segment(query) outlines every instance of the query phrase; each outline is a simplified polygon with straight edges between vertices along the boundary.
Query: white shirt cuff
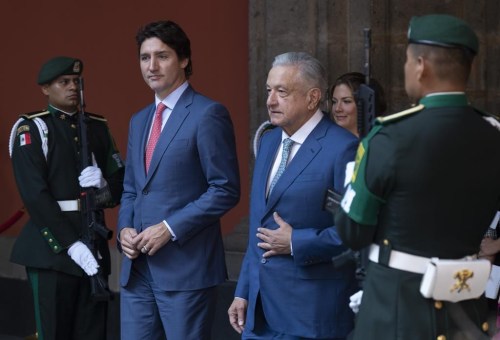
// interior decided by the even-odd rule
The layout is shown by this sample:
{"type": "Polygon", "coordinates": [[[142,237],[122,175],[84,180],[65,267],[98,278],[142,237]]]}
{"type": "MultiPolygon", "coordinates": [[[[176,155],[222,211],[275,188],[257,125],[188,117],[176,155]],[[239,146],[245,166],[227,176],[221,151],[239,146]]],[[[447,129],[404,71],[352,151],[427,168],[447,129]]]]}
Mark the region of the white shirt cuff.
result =
{"type": "Polygon", "coordinates": [[[161,221],[163,222],[166,227],[169,231],[172,237],[171,240],[174,241],[176,240],[176,236],[175,234],[169,225],[166,221],[166,220],[161,221]]]}

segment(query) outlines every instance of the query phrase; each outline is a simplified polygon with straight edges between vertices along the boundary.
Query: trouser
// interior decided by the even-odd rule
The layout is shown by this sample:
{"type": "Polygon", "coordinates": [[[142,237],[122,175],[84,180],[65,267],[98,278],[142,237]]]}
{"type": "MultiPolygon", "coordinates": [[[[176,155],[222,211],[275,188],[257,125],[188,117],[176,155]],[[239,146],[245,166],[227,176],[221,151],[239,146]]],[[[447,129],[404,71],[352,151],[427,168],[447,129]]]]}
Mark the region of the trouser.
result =
{"type": "MultiPolygon", "coordinates": [[[[301,337],[287,334],[275,331],[270,327],[266,320],[262,306],[260,295],[257,299],[255,310],[255,326],[253,330],[245,328],[242,335],[242,340],[308,340],[313,340],[315,339],[301,337]]],[[[345,340],[345,338],[330,338],[326,339],[322,338],[322,340],[345,340]]]]}
{"type": "Polygon", "coordinates": [[[146,255],[140,255],[133,263],[128,283],[125,287],[121,287],[120,298],[121,340],[210,340],[212,327],[214,319],[217,294],[216,286],[202,289],[189,291],[166,291],[159,288],[152,278],[146,255]]]}
{"type": "Polygon", "coordinates": [[[88,276],[80,277],[71,275],[56,271],[30,267],[26,268],[29,280],[33,293],[36,326],[39,340],[106,340],[107,314],[108,302],[93,302],[90,295],[90,284],[88,276]]]}

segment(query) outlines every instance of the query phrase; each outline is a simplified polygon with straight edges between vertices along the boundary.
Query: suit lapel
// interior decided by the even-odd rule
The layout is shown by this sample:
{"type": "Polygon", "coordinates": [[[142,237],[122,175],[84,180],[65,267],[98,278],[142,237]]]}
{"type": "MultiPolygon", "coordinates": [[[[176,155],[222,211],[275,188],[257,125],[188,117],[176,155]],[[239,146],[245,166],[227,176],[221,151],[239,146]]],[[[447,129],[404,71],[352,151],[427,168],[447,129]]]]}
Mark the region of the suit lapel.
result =
{"type": "Polygon", "coordinates": [[[304,170],[317,155],[322,148],[322,146],[319,139],[325,136],[327,128],[325,118],[323,118],[306,139],[294,157],[288,165],[285,171],[276,184],[267,201],[266,212],[267,214],[276,205],[279,199],[287,189],[301,174],[304,170]]]}
{"type": "Polygon", "coordinates": [[[189,107],[193,100],[194,90],[189,86],[180,97],[174,108],[161,133],[160,137],[153,153],[148,173],[146,179],[146,185],[154,174],[164,154],[174,137],[177,133],[190,112],[189,107]]]}
{"type": "Polygon", "coordinates": [[[155,110],[155,105],[154,103],[144,109],[143,114],[147,116],[143,120],[139,115],[137,119],[132,123],[137,125],[133,127],[138,133],[136,138],[140,144],[138,152],[138,158],[140,161],[135,166],[141,167],[137,170],[142,174],[144,180],[146,178],[145,165],[145,151],[149,134],[153,119],[155,110]]]}
{"type": "Polygon", "coordinates": [[[267,183],[268,177],[273,165],[275,157],[279,147],[281,146],[281,141],[282,129],[274,129],[276,130],[269,133],[271,139],[269,143],[261,144],[261,148],[258,155],[262,157],[262,159],[258,158],[256,162],[264,164],[261,166],[257,163],[255,167],[259,172],[255,174],[254,180],[256,180],[254,187],[258,192],[256,193],[258,198],[259,196],[258,202],[266,202],[266,193],[267,183]]]}

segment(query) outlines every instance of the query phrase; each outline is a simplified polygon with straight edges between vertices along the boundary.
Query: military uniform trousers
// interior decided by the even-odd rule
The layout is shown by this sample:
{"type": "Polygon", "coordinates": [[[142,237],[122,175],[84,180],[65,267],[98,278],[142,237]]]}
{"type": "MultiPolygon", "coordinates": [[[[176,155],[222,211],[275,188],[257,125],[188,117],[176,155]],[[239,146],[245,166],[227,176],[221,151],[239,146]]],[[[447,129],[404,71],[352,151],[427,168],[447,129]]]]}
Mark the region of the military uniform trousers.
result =
{"type": "Polygon", "coordinates": [[[92,302],[90,295],[90,285],[88,276],[80,277],[57,271],[27,267],[27,272],[34,299],[35,321],[38,328],[38,340],[105,340],[107,329],[106,320],[108,309],[108,302],[92,302]]]}

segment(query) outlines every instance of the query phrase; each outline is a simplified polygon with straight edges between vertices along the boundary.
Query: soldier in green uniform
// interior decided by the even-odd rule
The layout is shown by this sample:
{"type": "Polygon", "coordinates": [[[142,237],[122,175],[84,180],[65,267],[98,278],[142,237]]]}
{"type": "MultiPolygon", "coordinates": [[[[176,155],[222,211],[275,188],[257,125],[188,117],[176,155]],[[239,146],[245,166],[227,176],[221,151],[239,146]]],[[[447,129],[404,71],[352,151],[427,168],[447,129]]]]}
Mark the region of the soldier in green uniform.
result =
{"type": "Polygon", "coordinates": [[[13,168],[18,190],[30,217],[17,239],[11,253],[11,261],[25,266],[33,292],[35,316],[38,338],[43,340],[106,339],[107,301],[92,301],[90,294],[89,276],[96,274],[99,267],[107,280],[110,270],[110,258],[107,240],[98,237],[97,256],[93,255],[81,240],[85,227],[78,199],[82,188],[94,187],[100,204],[96,213],[97,220],[104,225],[104,213],[102,208],[113,207],[119,203],[123,187],[124,167],[104,117],[88,113],[88,147],[95,160],[94,165],[87,167],[82,171],[80,156],[81,147],[78,136],[79,79],[83,66],[80,60],[67,57],[56,57],[44,64],[39,72],[38,83],[48,100],[48,109],[23,115],[13,127],[10,146],[13,168]]]}
{"type": "Polygon", "coordinates": [[[498,207],[500,194],[500,132],[486,119],[486,115],[471,107],[465,92],[473,58],[477,54],[479,45],[477,36],[464,21],[450,15],[429,15],[411,18],[408,34],[407,57],[405,67],[405,90],[417,105],[408,110],[379,119],[372,130],[359,147],[352,179],[341,202],[341,208],[335,218],[340,236],[347,245],[355,249],[371,245],[369,266],[354,334],[355,340],[428,339],[472,339],[485,339],[488,330],[487,315],[488,311],[484,297],[454,303],[426,298],[420,293],[420,284],[430,258],[459,259],[478,252],[480,242],[498,207]]]}

